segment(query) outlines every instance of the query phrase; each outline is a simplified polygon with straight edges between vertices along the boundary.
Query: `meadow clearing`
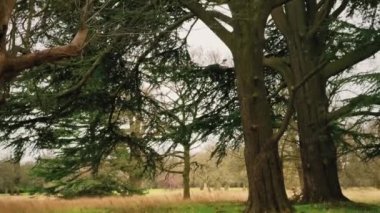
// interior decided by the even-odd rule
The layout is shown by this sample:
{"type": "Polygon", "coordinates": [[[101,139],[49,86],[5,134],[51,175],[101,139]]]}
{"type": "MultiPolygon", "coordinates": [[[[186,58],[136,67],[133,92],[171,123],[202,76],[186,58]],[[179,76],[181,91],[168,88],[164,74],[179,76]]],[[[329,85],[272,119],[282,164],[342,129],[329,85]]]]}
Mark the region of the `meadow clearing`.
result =
{"type": "MultiPolygon", "coordinates": [[[[147,194],[142,196],[120,197],[82,198],[67,200],[54,197],[40,196],[10,196],[4,195],[0,196],[0,212],[3,213],[107,213],[152,212],[182,212],[207,213],[216,212],[220,213],[225,212],[241,212],[244,208],[244,202],[247,197],[247,191],[239,188],[234,188],[226,191],[225,190],[208,192],[207,190],[201,191],[198,189],[192,189],[192,199],[187,201],[182,200],[181,190],[168,190],[158,189],[152,190],[147,194]]],[[[370,188],[352,188],[344,190],[345,195],[359,204],[344,204],[332,206],[327,204],[313,205],[295,205],[297,212],[380,212],[380,189],[370,188]]]]}

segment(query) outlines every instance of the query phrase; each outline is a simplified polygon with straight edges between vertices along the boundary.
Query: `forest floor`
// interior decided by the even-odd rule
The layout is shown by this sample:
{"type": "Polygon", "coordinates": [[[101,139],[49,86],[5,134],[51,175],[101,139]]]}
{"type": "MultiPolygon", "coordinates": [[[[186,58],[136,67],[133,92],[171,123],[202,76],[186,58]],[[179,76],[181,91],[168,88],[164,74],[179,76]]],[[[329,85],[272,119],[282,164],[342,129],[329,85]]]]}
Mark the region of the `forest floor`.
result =
{"type": "MultiPolygon", "coordinates": [[[[207,190],[200,191],[199,189],[192,189],[192,199],[188,201],[182,201],[181,190],[151,190],[147,195],[126,197],[80,198],[67,200],[54,197],[40,196],[16,196],[0,195],[0,212],[3,213],[131,213],[135,212],[154,213],[168,212],[201,213],[225,213],[242,212],[244,208],[244,202],[247,197],[247,190],[240,189],[234,189],[207,192],[207,190]]],[[[333,213],[337,212],[341,213],[360,212],[380,212],[380,189],[370,188],[352,188],[344,190],[344,194],[350,199],[358,203],[321,204],[305,205],[295,205],[296,212],[326,212],[333,213]]]]}

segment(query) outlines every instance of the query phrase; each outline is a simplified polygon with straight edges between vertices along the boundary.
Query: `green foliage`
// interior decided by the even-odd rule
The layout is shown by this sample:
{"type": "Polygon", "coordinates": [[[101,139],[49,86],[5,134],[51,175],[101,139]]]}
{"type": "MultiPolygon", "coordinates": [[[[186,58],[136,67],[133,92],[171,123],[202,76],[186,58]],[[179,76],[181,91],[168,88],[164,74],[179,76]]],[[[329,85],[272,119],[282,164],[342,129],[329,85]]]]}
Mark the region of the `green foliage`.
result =
{"type": "Polygon", "coordinates": [[[121,195],[123,196],[137,194],[143,194],[143,191],[135,188],[126,184],[120,179],[115,178],[113,175],[99,175],[95,177],[88,177],[78,178],[72,181],[68,182],[62,181],[56,182],[54,186],[46,188],[46,191],[52,194],[56,194],[60,195],[65,198],[71,198],[83,196],[98,196],[121,195]]]}
{"type": "MultiPolygon", "coordinates": [[[[175,150],[178,144],[188,143],[196,132],[204,142],[211,136],[219,138],[213,155],[222,157],[228,154],[229,147],[238,147],[243,140],[234,73],[234,69],[216,64],[203,68],[192,63],[184,40],[178,38],[178,32],[166,29],[187,12],[179,7],[179,1],[129,1],[111,0],[107,1],[95,1],[93,17],[89,20],[91,39],[81,57],[54,64],[46,64],[24,73],[10,85],[11,94],[5,105],[0,106],[0,138],[2,145],[13,147],[17,158],[21,157],[26,148],[55,150],[55,156],[50,159],[41,159],[34,172],[38,176],[43,177],[52,184],[48,189],[51,193],[59,193],[67,197],[86,195],[132,194],[137,192],[132,183],[118,176],[118,172],[139,178],[147,171],[154,173],[156,162],[163,159],[155,149],[156,143],[169,147],[165,153],[175,150]],[[177,85],[181,98],[187,99],[181,104],[159,102],[160,94],[153,98],[145,92],[146,84],[156,90],[160,87],[177,85]],[[147,125],[140,136],[122,126],[132,124],[138,117],[147,125]],[[124,147],[124,152],[120,152],[120,146],[124,147]]],[[[36,1],[19,1],[13,16],[15,30],[24,37],[10,37],[10,43],[22,42],[21,47],[27,50],[37,48],[33,44],[42,44],[47,47],[69,43],[78,25],[81,1],[36,1]],[[28,23],[32,25],[26,28],[23,23],[28,23]]],[[[322,45],[327,51],[319,60],[335,61],[344,54],[360,47],[362,43],[378,39],[378,22],[376,18],[377,0],[349,1],[348,15],[363,11],[363,20],[370,22],[369,26],[361,27],[343,20],[329,20],[327,37],[322,45]]],[[[374,102],[378,104],[379,90],[378,75],[348,77],[340,82],[336,79],[330,83],[340,87],[344,82],[362,84],[371,82],[372,86],[366,95],[343,101],[350,109],[339,118],[347,118],[363,109],[368,109],[374,102]]],[[[364,132],[360,126],[350,129],[338,122],[330,122],[336,141],[350,135],[368,157],[379,156],[378,134],[364,132]]],[[[284,104],[288,101],[285,93],[276,93],[281,87],[283,80],[280,74],[266,68],[265,79],[269,101],[272,105],[273,124],[283,119],[284,104]]],[[[265,56],[287,56],[286,41],[270,22],[266,31],[267,37],[265,56]]],[[[8,178],[5,174],[0,183],[4,186],[14,187],[9,180],[13,179],[10,172],[8,178]]],[[[243,169],[232,163],[224,170],[243,169]]],[[[10,170],[7,166],[2,165],[3,171],[10,170]]],[[[360,124],[368,121],[367,114],[360,124]]]]}
{"type": "MultiPolygon", "coordinates": [[[[133,178],[136,176],[143,180],[143,170],[138,167],[139,163],[132,159],[128,150],[120,144],[107,158],[94,163],[80,158],[83,154],[67,153],[63,152],[52,158],[40,159],[32,171],[33,176],[43,178],[46,182],[44,192],[51,194],[56,194],[68,198],[82,196],[102,196],[118,194],[123,195],[142,194],[141,185],[136,185],[133,178]]],[[[83,151],[83,149],[78,149],[78,151],[83,151]]]]}
{"type": "Polygon", "coordinates": [[[0,164],[0,193],[8,193],[12,194],[19,193],[30,193],[32,194],[40,191],[43,187],[44,182],[41,178],[35,177],[30,174],[32,169],[34,165],[29,163],[28,164],[20,165],[12,163],[12,161],[2,161],[0,164]]]}
{"type": "Polygon", "coordinates": [[[208,187],[219,188],[224,187],[227,189],[230,187],[246,187],[248,184],[247,176],[245,167],[243,149],[235,150],[228,149],[226,155],[221,162],[214,158],[210,159],[211,151],[205,151],[197,154],[194,158],[198,163],[198,167],[192,171],[191,175],[192,185],[200,188],[207,191],[207,189],[203,189],[205,183],[208,187]]]}
{"type": "Polygon", "coordinates": [[[364,72],[357,74],[348,71],[349,76],[338,76],[329,82],[330,86],[329,91],[332,99],[336,99],[339,104],[343,105],[334,112],[335,121],[330,123],[329,127],[338,146],[340,154],[344,154],[354,152],[363,159],[367,160],[375,158],[380,155],[380,144],[379,146],[380,137],[378,129],[379,125],[378,118],[380,114],[378,108],[380,101],[380,73],[375,69],[374,71],[364,72]],[[357,88],[361,92],[353,97],[343,99],[339,98],[340,94],[348,88],[357,88]]]}
{"type": "MultiPolygon", "coordinates": [[[[110,158],[119,145],[126,146],[130,155],[134,155],[141,165],[142,170],[153,171],[158,154],[151,146],[148,141],[143,141],[132,133],[125,130],[122,126],[131,122],[126,118],[128,113],[137,113],[141,106],[141,67],[150,52],[157,54],[170,50],[177,45],[178,38],[162,29],[177,21],[177,17],[172,16],[168,12],[178,15],[183,15],[184,11],[175,11],[156,2],[146,1],[133,1],[123,2],[112,0],[107,2],[95,1],[94,9],[97,10],[89,22],[91,30],[91,41],[87,46],[81,57],[54,64],[44,64],[39,67],[24,73],[12,84],[10,97],[5,105],[0,106],[0,136],[2,145],[14,148],[19,159],[27,148],[53,150],[57,158],[52,159],[39,169],[47,170],[39,173],[50,181],[55,180],[60,180],[75,174],[82,169],[97,171],[104,160],[110,158]],[[159,37],[155,35],[163,31],[165,32],[159,37]],[[163,44],[159,43],[162,39],[163,44]]],[[[22,4],[14,14],[15,20],[22,21],[30,17],[34,18],[43,17],[41,21],[47,25],[33,25],[33,32],[25,43],[32,44],[37,40],[51,42],[43,44],[47,46],[64,44],[70,41],[75,23],[73,16],[78,15],[80,6],[78,1],[63,2],[49,1],[33,1],[36,10],[44,9],[37,14],[33,13],[28,16],[24,15],[29,11],[27,5],[22,4]]],[[[162,55],[156,59],[173,57],[162,55]]]]}
{"type": "Polygon", "coordinates": [[[0,193],[11,193],[16,190],[14,189],[17,187],[14,182],[15,175],[13,167],[11,163],[9,162],[1,162],[0,165],[0,193]]]}

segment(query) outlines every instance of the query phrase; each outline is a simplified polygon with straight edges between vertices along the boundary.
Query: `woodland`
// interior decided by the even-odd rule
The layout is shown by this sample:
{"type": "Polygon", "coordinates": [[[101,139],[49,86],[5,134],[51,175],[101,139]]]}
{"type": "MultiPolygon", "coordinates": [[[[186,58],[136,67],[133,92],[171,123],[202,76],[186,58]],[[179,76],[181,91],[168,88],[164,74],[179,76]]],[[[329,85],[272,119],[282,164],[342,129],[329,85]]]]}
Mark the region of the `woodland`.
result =
{"type": "Polygon", "coordinates": [[[248,213],[275,212],[294,212],[293,203],[328,203],[353,202],[342,193],[342,186],[367,186],[380,187],[379,165],[380,147],[380,77],[379,65],[380,33],[380,0],[74,0],[70,1],[36,0],[0,0],[0,147],[9,153],[0,164],[0,193],[37,193],[69,197],[144,194],[146,188],[183,187],[183,199],[191,199],[191,187],[214,188],[244,187],[248,195],[244,210],[248,213]],[[187,39],[195,24],[201,21],[229,48],[233,60],[227,64],[222,59],[203,65],[194,61],[194,54],[190,53],[187,39]],[[22,164],[22,159],[31,155],[36,157],[34,162],[22,164]],[[288,196],[286,192],[290,187],[295,189],[293,196],[288,196]]]}

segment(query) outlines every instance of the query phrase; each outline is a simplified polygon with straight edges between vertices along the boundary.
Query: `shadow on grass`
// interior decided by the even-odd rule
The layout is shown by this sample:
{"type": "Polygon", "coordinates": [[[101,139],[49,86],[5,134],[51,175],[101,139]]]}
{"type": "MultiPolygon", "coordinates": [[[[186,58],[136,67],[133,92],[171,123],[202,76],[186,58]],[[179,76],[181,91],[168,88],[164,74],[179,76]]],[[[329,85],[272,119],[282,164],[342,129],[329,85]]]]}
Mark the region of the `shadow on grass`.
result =
{"type": "Polygon", "coordinates": [[[322,212],[335,213],[360,213],[364,212],[369,213],[379,213],[380,211],[380,206],[378,205],[368,204],[349,202],[340,202],[338,203],[330,203],[308,204],[302,204],[294,205],[296,212],[303,213],[318,213],[322,212]]]}
{"type": "MultiPolygon", "coordinates": [[[[168,213],[174,213],[178,212],[183,213],[239,213],[243,212],[245,207],[244,203],[192,203],[190,204],[183,204],[176,206],[165,206],[153,208],[146,209],[141,212],[168,213]]],[[[380,213],[380,206],[367,204],[355,203],[351,203],[337,203],[331,204],[327,203],[319,204],[310,204],[294,205],[295,209],[297,213],[319,213],[323,212],[330,213],[359,213],[363,212],[372,213],[380,213]]],[[[121,211],[123,213],[125,213],[129,211],[121,211]]]]}

